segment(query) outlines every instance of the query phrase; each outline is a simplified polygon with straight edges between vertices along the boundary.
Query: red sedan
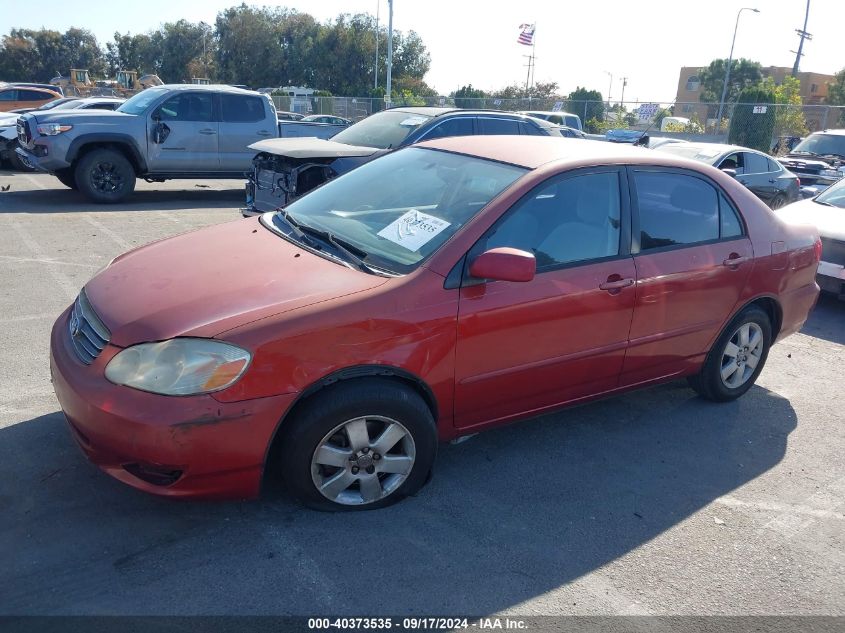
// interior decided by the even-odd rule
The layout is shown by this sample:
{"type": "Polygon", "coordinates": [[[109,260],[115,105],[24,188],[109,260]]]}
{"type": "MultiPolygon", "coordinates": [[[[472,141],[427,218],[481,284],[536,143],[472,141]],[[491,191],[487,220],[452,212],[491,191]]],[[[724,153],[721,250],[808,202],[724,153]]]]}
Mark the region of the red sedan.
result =
{"type": "Polygon", "coordinates": [[[812,227],[788,227],[736,180],[702,163],[617,145],[536,137],[446,138],[394,152],[339,177],[281,210],[156,242],[122,255],[91,280],[54,326],[50,345],[54,388],[76,439],[89,458],[117,479],[152,493],[173,496],[246,497],[257,495],[265,472],[278,472],[303,503],[322,510],[384,507],[421,488],[432,468],[438,442],[569,405],[684,376],[702,397],[721,402],[738,398],[753,385],[774,342],[800,329],[816,300],[820,240],[812,227]]]}

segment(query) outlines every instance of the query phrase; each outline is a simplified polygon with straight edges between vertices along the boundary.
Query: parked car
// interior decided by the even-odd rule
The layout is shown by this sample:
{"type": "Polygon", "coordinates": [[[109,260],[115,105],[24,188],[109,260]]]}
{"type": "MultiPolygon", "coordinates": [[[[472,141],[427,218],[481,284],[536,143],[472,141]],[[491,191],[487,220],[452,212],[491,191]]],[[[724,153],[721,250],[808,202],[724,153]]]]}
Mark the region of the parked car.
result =
{"type": "Polygon", "coordinates": [[[62,96],[64,96],[63,88],[60,86],[52,84],[33,83],[23,82],[12,82],[7,85],[9,85],[24,88],[38,88],[52,91],[57,93],[62,96]]]}
{"type": "Polygon", "coordinates": [[[520,111],[520,113],[545,120],[555,124],[577,129],[583,131],[582,121],[579,115],[561,111],[520,111]]]}
{"type": "Polygon", "coordinates": [[[786,169],[772,157],[755,150],[739,146],[707,143],[683,143],[663,145],[657,150],[699,161],[717,167],[733,176],[773,209],[777,209],[800,199],[799,180],[796,175],[786,169]]]}
{"type": "MultiPolygon", "coordinates": [[[[17,171],[34,171],[33,167],[15,151],[19,146],[16,126],[17,116],[12,113],[7,113],[11,116],[0,115],[0,163],[7,162],[17,171]]],[[[126,99],[110,97],[90,97],[88,98],[60,98],[45,104],[33,110],[27,111],[41,112],[49,110],[55,111],[64,110],[85,110],[89,109],[106,110],[116,110],[126,99]]]]}
{"type": "Polygon", "coordinates": [[[0,88],[0,112],[6,112],[12,110],[23,108],[36,108],[44,103],[61,97],[62,95],[55,91],[40,88],[20,87],[14,85],[10,85],[5,87],[0,88]]]}
{"type": "Polygon", "coordinates": [[[568,138],[576,138],[585,139],[586,137],[585,133],[578,129],[570,127],[564,126],[558,126],[558,130],[561,136],[568,138]]]}
{"type": "Polygon", "coordinates": [[[304,115],[295,112],[283,111],[277,111],[277,119],[280,121],[284,120],[297,121],[304,119],[304,115]]]}
{"type": "Polygon", "coordinates": [[[805,197],[811,197],[845,177],[845,129],[834,129],[810,134],[799,143],[784,157],[779,159],[781,164],[799,177],[805,197]]]}
{"type": "MultiPolygon", "coordinates": [[[[156,182],[182,178],[242,178],[254,155],[248,146],[258,139],[276,137],[284,134],[288,124],[315,126],[321,125],[277,121],[275,109],[268,96],[228,86],[177,84],[149,88],[133,96],[113,112],[91,110],[32,112],[22,115],[17,122],[18,143],[17,155],[40,171],[54,174],[64,185],[77,190],[96,203],[119,203],[133,192],[137,177],[156,182]]],[[[336,132],[336,126],[324,126],[326,135],[336,132]]]]}
{"type": "Polygon", "coordinates": [[[425,140],[449,136],[477,135],[536,135],[561,137],[560,127],[546,121],[520,114],[491,110],[469,110],[433,107],[401,107],[378,112],[352,125],[326,140],[316,139],[275,139],[256,143],[250,146],[256,153],[246,186],[246,207],[240,211],[247,217],[280,207],[327,181],[390,151],[425,140]]]}
{"type": "Polygon", "coordinates": [[[791,204],[778,211],[778,215],[783,221],[793,224],[813,224],[821,235],[822,250],[817,277],[818,283],[822,290],[833,294],[839,298],[845,300],[845,179],[841,179],[817,196],[791,204]]]}
{"type": "MultiPolygon", "coordinates": [[[[431,475],[437,443],[568,405],[686,376],[702,397],[719,402],[737,399],[755,383],[773,343],[801,329],[819,293],[814,279],[821,246],[815,228],[786,226],[734,179],[702,163],[623,146],[535,136],[442,138],[387,154],[333,180],[278,211],[161,240],[121,255],[93,278],[57,320],[51,334],[51,380],[73,434],[85,454],[109,474],[140,490],[172,497],[255,497],[265,474],[280,474],[291,492],[309,506],[327,510],[378,508],[417,491],[431,475]]],[[[532,454],[511,455],[532,468],[532,454]]]]}
{"type": "Polygon", "coordinates": [[[343,125],[347,126],[352,124],[352,120],[341,117],[330,115],[310,115],[302,118],[302,120],[307,122],[326,123],[338,125],[343,125]]]}

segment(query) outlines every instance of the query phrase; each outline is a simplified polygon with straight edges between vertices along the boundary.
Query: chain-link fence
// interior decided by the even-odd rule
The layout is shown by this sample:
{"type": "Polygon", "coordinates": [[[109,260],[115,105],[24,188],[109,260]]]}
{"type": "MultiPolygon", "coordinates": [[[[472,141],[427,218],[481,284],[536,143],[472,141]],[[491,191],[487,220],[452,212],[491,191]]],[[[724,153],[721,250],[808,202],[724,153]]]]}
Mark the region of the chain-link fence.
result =
{"type": "MultiPolygon", "coordinates": [[[[561,111],[578,115],[586,132],[601,135],[612,129],[648,130],[649,135],[662,135],[713,142],[728,142],[774,152],[783,151],[802,137],[814,131],[845,126],[845,106],[812,105],[796,106],[777,104],[725,104],[719,121],[719,104],[697,102],[673,103],[646,101],[608,102],[528,98],[522,99],[427,97],[394,100],[389,106],[435,106],[470,109],[492,109],[506,111],[561,111]]],[[[359,97],[293,97],[273,96],[277,109],[305,114],[325,114],[338,116],[357,121],[385,108],[385,100],[359,97]]]]}

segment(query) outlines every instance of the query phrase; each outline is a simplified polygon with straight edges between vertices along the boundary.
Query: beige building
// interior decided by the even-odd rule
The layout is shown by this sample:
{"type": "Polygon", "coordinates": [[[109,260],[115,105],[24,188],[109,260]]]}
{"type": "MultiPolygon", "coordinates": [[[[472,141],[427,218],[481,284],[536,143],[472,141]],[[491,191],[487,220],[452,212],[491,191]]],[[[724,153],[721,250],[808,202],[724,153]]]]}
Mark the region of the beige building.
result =
{"type": "MultiPolygon", "coordinates": [[[[676,96],[674,115],[690,118],[694,113],[702,123],[707,121],[709,127],[715,124],[715,112],[709,115],[714,118],[708,118],[708,106],[700,101],[701,84],[699,78],[702,67],[681,67],[676,96]]],[[[820,129],[824,121],[826,108],[816,106],[824,105],[828,92],[828,84],[834,82],[835,76],[811,72],[798,72],[800,84],[800,95],[805,106],[805,119],[810,130],[820,129]]],[[[772,77],[777,84],[782,83],[785,77],[791,76],[792,69],[787,67],[763,67],[762,72],[765,77],[772,77]]]]}

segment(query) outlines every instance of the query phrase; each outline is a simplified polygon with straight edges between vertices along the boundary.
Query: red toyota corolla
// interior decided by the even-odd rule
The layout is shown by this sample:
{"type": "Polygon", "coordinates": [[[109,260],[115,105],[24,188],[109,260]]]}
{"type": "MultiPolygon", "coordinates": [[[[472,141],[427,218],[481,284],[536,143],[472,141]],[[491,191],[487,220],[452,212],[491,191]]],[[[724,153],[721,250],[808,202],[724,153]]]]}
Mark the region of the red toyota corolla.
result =
{"type": "Polygon", "coordinates": [[[749,390],[763,367],[771,344],[801,328],[816,299],[820,243],[814,229],[784,226],[750,191],[710,166],[658,153],[605,143],[533,137],[494,136],[441,139],[386,155],[322,186],[282,210],[149,244],[119,257],[93,279],[55,323],[50,344],[55,391],[76,438],[87,456],[112,476],[148,492],[173,496],[251,497],[258,494],[265,470],[279,471],[289,489],[306,504],[323,510],[384,507],[421,488],[432,468],[438,442],[567,405],[684,376],[704,398],[725,402],[749,390]]]}

